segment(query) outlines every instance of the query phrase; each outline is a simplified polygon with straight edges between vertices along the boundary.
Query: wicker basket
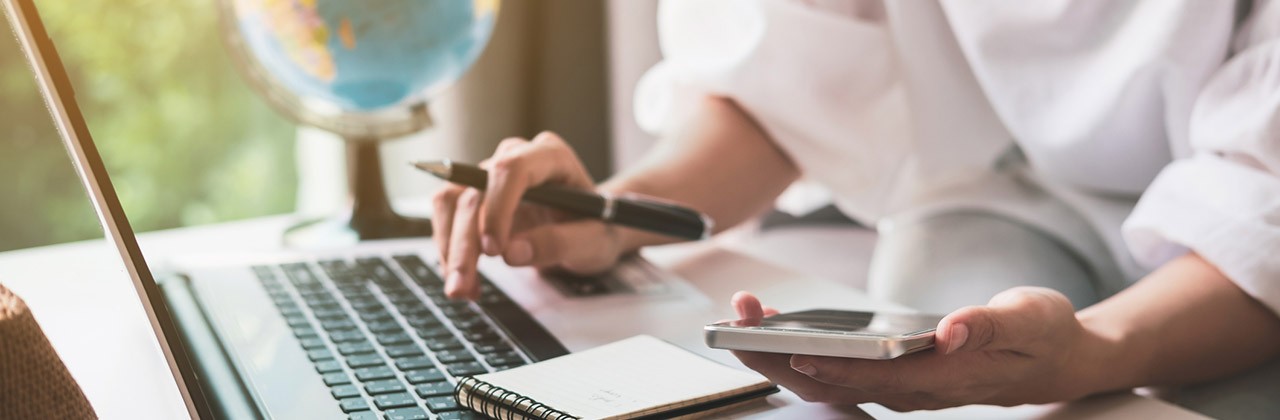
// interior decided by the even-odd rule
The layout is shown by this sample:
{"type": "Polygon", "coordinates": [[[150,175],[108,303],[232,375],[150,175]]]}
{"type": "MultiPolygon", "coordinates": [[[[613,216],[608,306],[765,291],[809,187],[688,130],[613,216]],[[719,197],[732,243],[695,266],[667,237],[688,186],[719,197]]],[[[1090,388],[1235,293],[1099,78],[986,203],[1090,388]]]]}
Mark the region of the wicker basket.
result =
{"type": "Polygon", "coordinates": [[[67,370],[23,301],[4,286],[0,284],[0,419],[96,419],[95,413],[83,393],[67,370]]]}

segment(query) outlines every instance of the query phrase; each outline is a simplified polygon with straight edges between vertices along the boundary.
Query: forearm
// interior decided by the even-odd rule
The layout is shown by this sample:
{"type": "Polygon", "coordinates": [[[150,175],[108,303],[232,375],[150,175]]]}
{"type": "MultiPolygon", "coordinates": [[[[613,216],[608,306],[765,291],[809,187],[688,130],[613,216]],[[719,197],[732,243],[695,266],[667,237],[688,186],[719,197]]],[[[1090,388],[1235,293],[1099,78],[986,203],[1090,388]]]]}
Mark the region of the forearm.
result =
{"type": "Polygon", "coordinates": [[[1259,364],[1280,354],[1280,318],[1268,308],[1249,296],[1210,264],[1195,254],[1189,254],[1167,264],[1130,288],[1077,314],[1085,328],[1087,349],[1081,351],[1080,366],[1090,372],[1084,394],[1141,386],[1186,384],[1222,377],[1259,364]]]}
{"type": "MultiPolygon", "coordinates": [[[[676,130],[665,137],[633,168],[607,181],[599,188],[614,192],[632,192],[676,201],[706,213],[714,219],[717,233],[770,208],[774,200],[799,174],[798,169],[751,118],[729,99],[706,97],[676,130]]],[[[633,230],[625,230],[624,248],[633,249],[646,245],[670,242],[669,238],[633,230]]]]}

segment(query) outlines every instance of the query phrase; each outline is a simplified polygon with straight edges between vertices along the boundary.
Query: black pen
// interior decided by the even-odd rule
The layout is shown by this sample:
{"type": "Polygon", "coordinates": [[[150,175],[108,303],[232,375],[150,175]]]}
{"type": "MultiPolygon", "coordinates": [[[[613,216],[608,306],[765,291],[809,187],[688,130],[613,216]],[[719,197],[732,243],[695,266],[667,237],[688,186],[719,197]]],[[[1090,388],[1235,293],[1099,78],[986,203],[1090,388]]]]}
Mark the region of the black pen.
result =
{"type": "MultiPolygon", "coordinates": [[[[632,196],[616,197],[579,189],[553,185],[542,185],[528,189],[522,197],[525,201],[545,205],[578,216],[597,218],[606,222],[685,239],[704,239],[710,235],[713,225],[709,217],[692,209],[660,201],[632,196]]],[[[415,167],[450,182],[483,190],[487,187],[488,172],[480,167],[443,160],[439,161],[412,163],[415,167]]]]}

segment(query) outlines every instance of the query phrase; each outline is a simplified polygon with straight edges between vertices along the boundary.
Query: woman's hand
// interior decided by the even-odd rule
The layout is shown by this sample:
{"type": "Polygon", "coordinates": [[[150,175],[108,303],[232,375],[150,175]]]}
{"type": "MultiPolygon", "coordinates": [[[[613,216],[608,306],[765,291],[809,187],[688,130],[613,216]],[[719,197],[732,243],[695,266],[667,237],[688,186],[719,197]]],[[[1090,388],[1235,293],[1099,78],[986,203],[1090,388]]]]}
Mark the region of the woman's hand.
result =
{"type": "MultiPolygon", "coordinates": [[[[1095,360],[1093,349],[1104,344],[1088,333],[1075,316],[1072,306],[1065,296],[1051,289],[1026,287],[1008,290],[994,297],[988,305],[962,308],[945,317],[938,325],[934,350],[904,356],[890,360],[875,360],[735,351],[735,355],[746,365],[794,392],[807,401],[840,404],[878,403],[896,411],[936,409],[969,404],[1013,405],[1075,399],[1090,393],[1087,381],[1096,377],[1094,369],[1104,364],[1095,360]]],[[[751,293],[739,292],[732,301],[741,319],[757,319],[770,314],[751,293]]]]}
{"type": "Polygon", "coordinates": [[[485,192],[451,183],[433,196],[434,208],[433,226],[440,255],[441,268],[446,277],[445,292],[452,298],[476,298],[479,294],[476,265],[480,255],[501,256],[510,266],[557,267],[584,273],[605,270],[616,262],[622,251],[615,229],[595,219],[571,219],[559,211],[542,206],[521,204],[520,199],[527,189],[543,184],[558,184],[590,190],[595,188],[585,168],[571,148],[558,135],[544,131],[531,141],[512,137],[501,142],[494,155],[480,164],[488,173],[488,184],[485,192]]]}

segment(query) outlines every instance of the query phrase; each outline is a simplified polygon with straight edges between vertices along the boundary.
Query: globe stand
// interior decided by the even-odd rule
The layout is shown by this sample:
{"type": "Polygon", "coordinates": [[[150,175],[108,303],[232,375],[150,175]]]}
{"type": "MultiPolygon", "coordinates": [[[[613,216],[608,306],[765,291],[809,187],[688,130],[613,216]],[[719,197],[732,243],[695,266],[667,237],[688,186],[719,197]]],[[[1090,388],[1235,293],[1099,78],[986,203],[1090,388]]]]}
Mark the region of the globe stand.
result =
{"type": "Polygon", "coordinates": [[[387,196],[383,175],[378,141],[370,138],[346,138],[348,185],[351,209],[338,216],[303,222],[287,229],[284,235],[284,245],[291,247],[305,247],[347,245],[366,240],[431,236],[432,230],[430,219],[403,216],[395,212],[387,196]]]}

